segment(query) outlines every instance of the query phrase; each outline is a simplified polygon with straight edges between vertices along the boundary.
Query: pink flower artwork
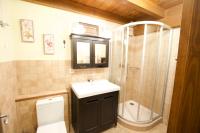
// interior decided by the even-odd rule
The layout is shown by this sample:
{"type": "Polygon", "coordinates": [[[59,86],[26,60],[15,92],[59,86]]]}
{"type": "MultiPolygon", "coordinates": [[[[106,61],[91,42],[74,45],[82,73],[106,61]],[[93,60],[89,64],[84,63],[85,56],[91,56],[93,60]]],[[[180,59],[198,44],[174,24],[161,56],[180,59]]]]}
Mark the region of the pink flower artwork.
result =
{"type": "Polygon", "coordinates": [[[54,54],[54,49],[55,51],[54,46],[54,35],[52,34],[44,34],[43,40],[44,38],[43,42],[44,40],[44,53],[47,54],[52,54],[50,55],[54,54]]]}

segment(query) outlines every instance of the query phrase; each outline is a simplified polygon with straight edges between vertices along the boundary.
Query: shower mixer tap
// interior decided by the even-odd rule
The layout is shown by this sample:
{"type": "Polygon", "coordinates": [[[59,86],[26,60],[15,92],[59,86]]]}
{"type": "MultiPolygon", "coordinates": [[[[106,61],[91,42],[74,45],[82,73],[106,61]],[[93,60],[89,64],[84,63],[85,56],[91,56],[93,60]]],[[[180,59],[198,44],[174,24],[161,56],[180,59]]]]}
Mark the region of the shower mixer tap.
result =
{"type": "Polygon", "coordinates": [[[9,26],[10,25],[4,22],[5,21],[0,20],[0,27],[4,28],[3,27],[9,26]]]}
{"type": "Polygon", "coordinates": [[[1,115],[0,118],[1,121],[6,125],[8,125],[8,115],[1,115]]]}

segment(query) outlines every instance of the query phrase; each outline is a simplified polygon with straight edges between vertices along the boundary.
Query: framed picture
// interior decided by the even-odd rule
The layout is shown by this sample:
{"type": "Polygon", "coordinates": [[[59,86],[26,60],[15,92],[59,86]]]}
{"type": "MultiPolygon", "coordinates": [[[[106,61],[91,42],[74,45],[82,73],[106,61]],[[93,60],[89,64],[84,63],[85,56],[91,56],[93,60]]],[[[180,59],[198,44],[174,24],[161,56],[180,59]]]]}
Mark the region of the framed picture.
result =
{"type": "Polygon", "coordinates": [[[43,36],[44,50],[44,54],[51,55],[53,55],[55,51],[54,36],[53,34],[44,34],[43,36]]]}
{"type": "Polygon", "coordinates": [[[33,21],[32,20],[24,19],[20,19],[21,34],[21,38],[22,42],[34,42],[34,36],[33,21]]]}

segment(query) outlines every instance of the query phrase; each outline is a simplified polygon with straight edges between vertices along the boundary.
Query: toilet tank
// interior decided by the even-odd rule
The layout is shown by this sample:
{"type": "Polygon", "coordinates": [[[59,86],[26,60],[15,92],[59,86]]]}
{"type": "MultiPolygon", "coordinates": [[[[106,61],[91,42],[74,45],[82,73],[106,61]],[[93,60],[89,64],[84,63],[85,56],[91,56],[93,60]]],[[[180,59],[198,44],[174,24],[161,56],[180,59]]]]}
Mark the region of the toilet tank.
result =
{"type": "Polygon", "coordinates": [[[36,103],[36,107],[37,117],[38,126],[40,126],[53,123],[57,122],[64,121],[64,98],[61,96],[57,97],[51,98],[40,100],[39,99],[36,103]]]}

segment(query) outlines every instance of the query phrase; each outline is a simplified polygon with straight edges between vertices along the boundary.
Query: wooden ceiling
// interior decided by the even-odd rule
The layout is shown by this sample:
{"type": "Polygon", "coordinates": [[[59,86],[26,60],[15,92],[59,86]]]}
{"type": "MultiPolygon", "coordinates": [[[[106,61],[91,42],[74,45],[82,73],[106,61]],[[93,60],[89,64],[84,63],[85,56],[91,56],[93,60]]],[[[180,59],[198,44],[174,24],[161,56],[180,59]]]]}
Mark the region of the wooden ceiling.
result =
{"type": "Polygon", "coordinates": [[[183,0],[23,0],[26,1],[31,2],[48,6],[61,9],[68,10],[72,10],[76,12],[79,12],[91,15],[96,16],[117,22],[121,23],[125,23],[133,21],[142,20],[152,20],[164,18],[165,9],[169,8],[178,4],[182,3],[183,0]]]}

